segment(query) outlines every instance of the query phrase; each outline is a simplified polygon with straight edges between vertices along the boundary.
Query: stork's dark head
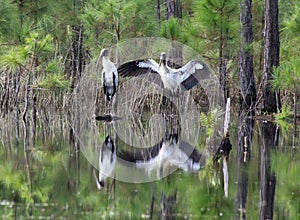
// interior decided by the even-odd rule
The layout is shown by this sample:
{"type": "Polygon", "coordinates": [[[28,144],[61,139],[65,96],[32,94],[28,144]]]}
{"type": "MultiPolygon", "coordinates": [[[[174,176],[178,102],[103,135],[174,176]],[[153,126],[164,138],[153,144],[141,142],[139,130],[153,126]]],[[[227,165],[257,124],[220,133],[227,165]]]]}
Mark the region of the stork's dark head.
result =
{"type": "Polygon", "coordinates": [[[109,56],[108,55],[108,49],[107,48],[103,48],[100,53],[100,58],[105,57],[109,56]]]}
{"type": "Polygon", "coordinates": [[[166,54],[167,53],[163,52],[160,54],[160,58],[159,65],[164,64],[162,65],[166,66],[166,54]]]}

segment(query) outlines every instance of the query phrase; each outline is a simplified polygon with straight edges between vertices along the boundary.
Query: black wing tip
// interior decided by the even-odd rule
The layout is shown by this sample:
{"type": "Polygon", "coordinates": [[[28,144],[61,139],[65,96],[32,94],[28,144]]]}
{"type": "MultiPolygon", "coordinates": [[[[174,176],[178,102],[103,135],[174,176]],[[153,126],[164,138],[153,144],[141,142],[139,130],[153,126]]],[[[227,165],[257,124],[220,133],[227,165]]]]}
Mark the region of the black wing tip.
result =
{"type": "Polygon", "coordinates": [[[117,69],[120,76],[125,77],[139,76],[144,75],[150,73],[156,73],[156,70],[153,70],[153,67],[152,69],[150,64],[149,67],[143,66],[142,68],[139,64],[142,62],[150,61],[148,60],[150,59],[143,59],[139,60],[135,60],[124,63],[119,66],[118,69],[117,69]]]}
{"type": "Polygon", "coordinates": [[[191,74],[188,78],[183,81],[182,82],[181,84],[185,90],[189,90],[191,89],[198,84],[199,84],[199,80],[194,76],[192,75],[191,74]]]}

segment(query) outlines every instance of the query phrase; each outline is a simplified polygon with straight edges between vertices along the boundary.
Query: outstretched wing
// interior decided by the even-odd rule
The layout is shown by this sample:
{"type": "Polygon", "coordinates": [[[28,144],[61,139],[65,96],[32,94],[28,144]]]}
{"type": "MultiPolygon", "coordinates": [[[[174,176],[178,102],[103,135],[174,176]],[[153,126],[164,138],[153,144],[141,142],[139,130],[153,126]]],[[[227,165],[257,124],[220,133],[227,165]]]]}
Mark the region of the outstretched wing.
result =
{"type": "Polygon", "coordinates": [[[118,72],[120,76],[127,77],[134,76],[138,76],[151,73],[155,73],[158,74],[158,70],[159,66],[158,63],[151,59],[147,59],[145,60],[141,60],[131,61],[123,64],[118,68],[118,72]]]}
{"type": "Polygon", "coordinates": [[[192,88],[200,82],[204,80],[206,80],[210,78],[211,71],[207,64],[203,62],[195,60],[191,60],[185,65],[179,69],[178,68],[178,72],[182,75],[182,81],[181,83],[183,87],[187,90],[191,89],[192,88]]]}
{"type": "Polygon", "coordinates": [[[158,75],[159,64],[153,60],[151,59],[147,59],[145,60],[141,60],[131,61],[123,64],[118,68],[118,72],[120,76],[125,77],[142,77],[147,79],[148,81],[153,82],[162,87],[163,87],[163,83],[162,82],[159,73],[158,75]]]}

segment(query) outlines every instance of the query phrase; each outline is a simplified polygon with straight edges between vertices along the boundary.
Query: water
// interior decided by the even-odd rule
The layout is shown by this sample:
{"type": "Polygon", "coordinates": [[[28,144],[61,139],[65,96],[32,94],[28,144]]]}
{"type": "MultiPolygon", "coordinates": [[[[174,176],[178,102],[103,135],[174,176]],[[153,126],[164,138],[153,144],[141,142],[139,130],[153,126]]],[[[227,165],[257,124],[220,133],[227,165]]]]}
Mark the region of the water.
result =
{"type": "MultiPolygon", "coordinates": [[[[300,219],[300,178],[299,130],[295,138],[293,130],[282,131],[274,124],[246,119],[243,128],[241,119],[233,114],[230,139],[233,147],[228,160],[228,169],[229,179],[228,198],[224,194],[222,164],[216,166],[208,159],[205,166],[197,172],[190,172],[179,169],[160,180],[144,183],[128,183],[108,178],[103,189],[98,191],[91,163],[83,153],[77,150],[73,142],[69,142],[69,128],[63,123],[69,119],[54,114],[53,118],[60,118],[60,126],[55,126],[52,122],[45,125],[41,119],[38,123],[37,138],[34,149],[29,139],[28,152],[24,154],[24,142],[22,134],[17,141],[13,126],[14,116],[12,112],[10,117],[2,119],[0,156],[2,162],[0,166],[0,213],[1,219],[141,219],[244,219],[300,219]],[[244,138],[238,138],[239,131],[245,131],[243,137],[248,136],[247,150],[238,146],[245,146],[244,138]],[[252,144],[249,140],[252,122],[254,122],[252,144]]],[[[204,155],[205,150],[199,144],[196,148],[204,155]]]]}

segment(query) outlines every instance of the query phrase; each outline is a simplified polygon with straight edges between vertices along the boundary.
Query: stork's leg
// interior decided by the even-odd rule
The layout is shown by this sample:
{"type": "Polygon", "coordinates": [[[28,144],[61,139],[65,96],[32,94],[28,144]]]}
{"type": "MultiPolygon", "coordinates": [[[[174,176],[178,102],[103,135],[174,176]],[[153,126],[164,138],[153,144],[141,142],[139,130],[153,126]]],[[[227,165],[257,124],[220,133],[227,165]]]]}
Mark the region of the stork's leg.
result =
{"type": "MultiPolygon", "coordinates": [[[[176,117],[176,124],[177,122],[176,127],[177,125],[177,130],[179,129],[181,125],[180,124],[180,110],[181,112],[180,107],[180,103],[181,99],[180,101],[180,96],[178,96],[177,105],[177,110],[176,115],[177,119],[176,117]]],[[[177,132],[177,134],[179,134],[178,131],[177,132]]]]}
{"type": "Polygon", "coordinates": [[[174,98],[175,97],[171,96],[171,118],[173,118],[173,104],[174,98]]]}
{"type": "Polygon", "coordinates": [[[106,114],[107,106],[107,98],[105,96],[105,100],[104,111],[104,116],[106,114]]]}
{"type": "Polygon", "coordinates": [[[109,103],[109,112],[107,113],[111,114],[112,106],[113,99],[112,97],[109,103]]]}
{"type": "Polygon", "coordinates": [[[111,114],[114,115],[115,114],[117,110],[118,96],[116,95],[118,95],[116,92],[115,94],[112,98],[111,103],[112,101],[111,108],[111,114]]]}
{"type": "Polygon", "coordinates": [[[179,118],[180,110],[180,96],[178,96],[177,101],[177,113],[176,113],[179,118]]]}
{"type": "Polygon", "coordinates": [[[168,103],[168,99],[164,94],[162,97],[162,101],[163,109],[162,107],[163,118],[166,119],[167,111],[168,103]]]}
{"type": "Polygon", "coordinates": [[[109,131],[108,135],[111,136],[111,130],[112,124],[107,125],[109,126],[109,130],[108,133],[109,131]]]}

